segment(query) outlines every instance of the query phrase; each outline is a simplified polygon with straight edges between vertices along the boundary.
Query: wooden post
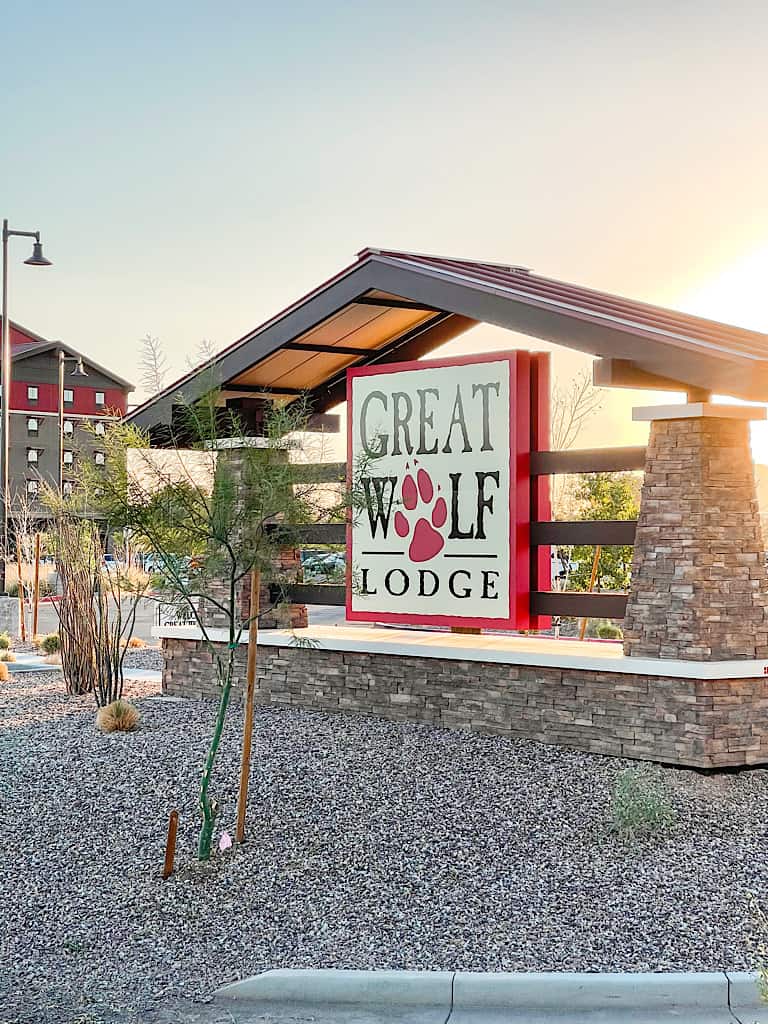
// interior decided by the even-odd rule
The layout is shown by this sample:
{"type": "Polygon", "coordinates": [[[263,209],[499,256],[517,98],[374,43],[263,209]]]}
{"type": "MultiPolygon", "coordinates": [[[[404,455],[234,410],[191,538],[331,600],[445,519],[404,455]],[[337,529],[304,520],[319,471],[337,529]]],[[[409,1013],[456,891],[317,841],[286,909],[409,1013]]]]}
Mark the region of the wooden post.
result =
{"type": "Polygon", "coordinates": [[[178,810],[174,809],[170,814],[167,835],[163,872],[162,876],[164,880],[170,877],[173,871],[176,845],[177,834],[179,815],[178,810]]]}
{"type": "Polygon", "coordinates": [[[35,558],[34,569],[33,602],[32,634],[33,640],[38,634],[39,593],[40,555],[40,549],[41,547],[39,531],[35,535],[35,558]]]}
{"type": "Polygon", "coordinates": [[[245,820],[249,779],[256,670],[257,665],[260,570],[254,567],[250,574],[249,633],[247,656],[244,729],[236,834],[236,842],[243,843],[245,835],[245,820]]]}
{"type": "Polygon", "coordinates": [[[20,622],[20,637],[23,643],[26,641],[26,629],[24,599],[24,587],[22,577],[22,569],[21,546],[18,536],[16,540],[17,556],[18,578],[18,591],[20,622]]]}
{"type": "MultiPolygon", "coordinates": [[[[596,545],[593,562],[588,593],[593,593],[597,577],[599,562],[601,554],[601,545],[596,545]]],[[[583,640],[585,635],[588,619],[584,618],[580,621],[579,639],[583,640]]]]}

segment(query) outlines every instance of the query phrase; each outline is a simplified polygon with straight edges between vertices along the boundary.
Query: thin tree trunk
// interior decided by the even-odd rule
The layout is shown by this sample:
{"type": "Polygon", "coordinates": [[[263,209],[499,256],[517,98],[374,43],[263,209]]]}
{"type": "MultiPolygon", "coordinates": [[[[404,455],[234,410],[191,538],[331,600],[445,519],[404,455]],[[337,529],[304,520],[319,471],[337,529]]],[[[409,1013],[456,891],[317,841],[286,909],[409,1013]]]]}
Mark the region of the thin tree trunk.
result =
{"type": "Polygon", "coordinates": [[[198,859],[202,861],[210,860],[213,833],[215,824],[217,807],[208,795],[208,791],[216,757],[221,739],[231,692],[232,682],[232,661],[231,656],[227,672],[227,676],[223,684],[214,731],[205,764],[201,782],[199,805],[203,820],[198,846],[198,859]]]}

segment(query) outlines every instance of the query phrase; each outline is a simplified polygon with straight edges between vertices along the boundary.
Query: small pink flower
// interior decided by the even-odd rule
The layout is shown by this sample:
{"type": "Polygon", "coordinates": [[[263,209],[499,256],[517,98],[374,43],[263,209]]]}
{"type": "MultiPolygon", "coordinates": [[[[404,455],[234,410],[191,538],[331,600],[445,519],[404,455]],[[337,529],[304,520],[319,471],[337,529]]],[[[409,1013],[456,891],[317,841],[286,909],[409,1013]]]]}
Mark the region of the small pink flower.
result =
{"type": "Polygon", "coordinates": [[[233,844],[232,838],[228,832],[224,831],[221,835],[219,842],[219,850],[222,852],[226,850],[231,848],[233,844]]]}

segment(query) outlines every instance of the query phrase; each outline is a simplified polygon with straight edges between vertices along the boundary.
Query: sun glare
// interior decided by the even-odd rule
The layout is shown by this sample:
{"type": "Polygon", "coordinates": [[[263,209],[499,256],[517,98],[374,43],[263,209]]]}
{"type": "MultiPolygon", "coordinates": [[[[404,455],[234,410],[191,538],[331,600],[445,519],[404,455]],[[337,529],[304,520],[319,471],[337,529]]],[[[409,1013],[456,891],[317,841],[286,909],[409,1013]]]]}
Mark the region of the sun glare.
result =
{"type": "MultiPolygon", "coordinates": [[[[680,308],[688,312],[722,322],[754,330],[768,333],[768,243],[751,251],[692,291],[683,296],[679,304],[680,308]]],[[[757,463],[768,463],[768,422],[754,422],[752,426],[752,443],[753,455],[757,463]]]]}

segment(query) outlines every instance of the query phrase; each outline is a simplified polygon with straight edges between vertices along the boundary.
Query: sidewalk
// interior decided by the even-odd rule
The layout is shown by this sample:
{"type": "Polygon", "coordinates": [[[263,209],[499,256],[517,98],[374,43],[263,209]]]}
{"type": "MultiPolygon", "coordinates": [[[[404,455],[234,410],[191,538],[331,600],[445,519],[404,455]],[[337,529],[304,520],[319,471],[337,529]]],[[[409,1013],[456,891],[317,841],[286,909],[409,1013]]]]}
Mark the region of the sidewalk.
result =
{"type": "Polygon", "coordinates": [[[759,1000],[754,975],[739,972],[631,974],[520,973],[303,970],[272,970],[218,990],[211,1010],[226,1010],[238,1024],[269,1020],[270,1024],[298,1024],[310,1020],[315,1024],[524,1024],[543,1024],[553,1021],[570,1024],[654,1024],[668,1020],[696,1024],[768,1024],[768,1009],[759,1000]]]}

